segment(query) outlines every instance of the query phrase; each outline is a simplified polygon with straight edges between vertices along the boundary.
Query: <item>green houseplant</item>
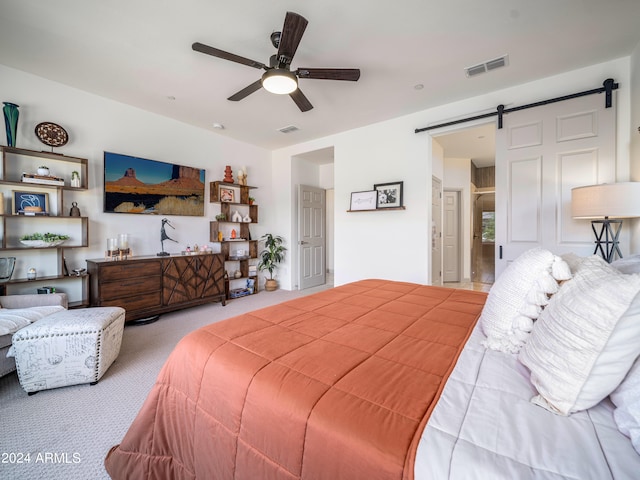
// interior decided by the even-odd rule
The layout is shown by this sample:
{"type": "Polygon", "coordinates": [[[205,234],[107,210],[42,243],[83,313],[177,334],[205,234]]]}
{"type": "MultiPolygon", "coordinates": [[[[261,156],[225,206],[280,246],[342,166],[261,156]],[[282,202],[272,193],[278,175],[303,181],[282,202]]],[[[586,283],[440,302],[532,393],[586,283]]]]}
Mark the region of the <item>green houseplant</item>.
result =
{"type": "Polygon", "coordinates": [[[282,245],[284,241],[282,237],[270,234],[266,234],[261,237],[261,239],[264,243],[264,248],[259,255],[260,259],[258,266],[259,270],[263,271],[265,270],[269,272],[269,277],[266,281],[265,286],[265,290],[270,291],[275,291],[278,287],[278,282],[272,277],[280,262],[284,261],[286,248],[282,245]]]}

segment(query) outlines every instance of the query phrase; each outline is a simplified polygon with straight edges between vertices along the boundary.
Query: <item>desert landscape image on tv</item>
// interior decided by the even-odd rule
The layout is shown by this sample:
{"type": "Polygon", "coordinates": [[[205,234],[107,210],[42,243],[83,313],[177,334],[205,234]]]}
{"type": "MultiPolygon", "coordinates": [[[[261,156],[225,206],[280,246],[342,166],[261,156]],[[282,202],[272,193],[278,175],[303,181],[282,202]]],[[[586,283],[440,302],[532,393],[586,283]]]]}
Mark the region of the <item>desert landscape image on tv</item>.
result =
{"type": "Polygon", "coordinates": [[[204,216],[204,208],[205,170],[201,169],[109,152],[104,152],[104,211],[112,213],[129,213],[140,214],[204,216]]]}

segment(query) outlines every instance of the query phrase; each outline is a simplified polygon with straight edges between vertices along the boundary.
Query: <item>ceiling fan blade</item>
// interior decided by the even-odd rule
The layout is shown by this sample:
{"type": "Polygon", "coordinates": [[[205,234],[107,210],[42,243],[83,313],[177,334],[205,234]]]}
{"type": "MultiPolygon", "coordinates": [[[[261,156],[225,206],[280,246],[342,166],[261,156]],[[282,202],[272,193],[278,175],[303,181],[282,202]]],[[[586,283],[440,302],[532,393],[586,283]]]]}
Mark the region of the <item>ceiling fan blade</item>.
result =
{"type": "Polygon", "coordinates": [[[299,88],[289,94],[301,111],[304,112],[311,110],[313,106],[299,88]]]}
{"type": "Polygon", "coordinates": [[[265,64],[243,57],[208,46],[198,42],[192,44],[192,50],[199,52],[223,59],[238,63],[259,69],[264,69],[266,68],[265,64]]]}
{"type": "Polygon", "coordinates": [[[285,18],[283,29],[280,37],[277,57],[280,63],[286,64],[290,64],[294,56],[304,32],[308,23],[306,19],[298,14],[293,12],[287,12],[285,18]]]}
{"type": "Polygon", "coordinates": [[[228,100],[233,101],[237,101],[241,100],[260,89],[262,86],[261,79],[260,79],[246,87],[228,98],[228,100]]]}
{"type": "Polygon", "coordinates": [[[360,76],[360,70],[358,69],[323,68],[298,68],[295,73],[299,78],[320,79],[336,80],[357,81],[360,76]]]}

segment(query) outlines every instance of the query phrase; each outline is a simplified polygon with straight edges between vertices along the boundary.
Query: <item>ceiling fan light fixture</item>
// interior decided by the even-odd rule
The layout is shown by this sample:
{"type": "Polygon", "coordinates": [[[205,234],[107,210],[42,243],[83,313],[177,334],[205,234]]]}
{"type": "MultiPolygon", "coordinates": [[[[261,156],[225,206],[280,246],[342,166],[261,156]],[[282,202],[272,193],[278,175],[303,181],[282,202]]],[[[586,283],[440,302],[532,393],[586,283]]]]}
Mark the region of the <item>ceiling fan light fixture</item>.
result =
{"type": "Polygon", "coordinates": [[[279,69],[272,69],[265,72],[262,77],[262,86],[271,93],[278,94],[290,94],[298,88],[297,76],[293,73],[287,70],[279,69]]]}

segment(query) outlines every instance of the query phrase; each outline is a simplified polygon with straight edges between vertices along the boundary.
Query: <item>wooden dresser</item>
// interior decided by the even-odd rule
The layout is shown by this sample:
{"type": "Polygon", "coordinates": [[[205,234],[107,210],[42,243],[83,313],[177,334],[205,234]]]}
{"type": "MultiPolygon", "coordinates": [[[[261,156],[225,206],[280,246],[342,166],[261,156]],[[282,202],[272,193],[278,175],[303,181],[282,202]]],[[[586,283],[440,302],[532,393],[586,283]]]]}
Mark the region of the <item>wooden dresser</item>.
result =
{"type": "Polygon", "coordinates": [[[225,306],[224,259],[223,254],[201,254],[199,255],[179,255],[162,257],[152,256],[133,257],[123,260],[87,259],[87,269],[91,279],[90,292],[90,306],[119,306],[126,309],[125,321],[139,320],[156,316],[162,313],[220,300],[225,306]]]}

